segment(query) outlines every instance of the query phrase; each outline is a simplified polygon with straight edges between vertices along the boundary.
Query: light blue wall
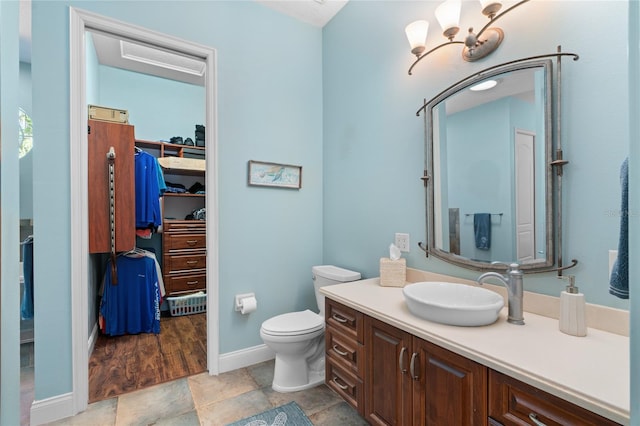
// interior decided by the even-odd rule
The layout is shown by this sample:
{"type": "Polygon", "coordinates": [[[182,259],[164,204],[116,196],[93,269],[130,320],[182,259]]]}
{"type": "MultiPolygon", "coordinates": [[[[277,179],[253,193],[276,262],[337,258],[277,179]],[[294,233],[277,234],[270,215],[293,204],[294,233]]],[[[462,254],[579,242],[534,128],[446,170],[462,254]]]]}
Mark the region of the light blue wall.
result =
{"type": "Polygon", "coordinates": [[[322,102],[321,30],[282,15],[255,2],[218,1],[214,2],[57,2],[35,1],[33,5],[33,73],[34,113],[40,132],[48,135],[46,144],[39,145],[34,161],[34,208],[39,260],[35,268],[36,282],[46,281],[46,286],[36,290],[36,400],[71,392],[71,359],[69,263],[69,165],[69,80],[68,17],[70,5],[212,47],[217,49],[218,163],[219,214],[220,350],[224,353],[261,344],[259,328],[262,321],[276,314],[313,307],[314,301],[310,267],[322,261],[322,102]],[[246,187],[247,161],[251,159],[303,165],[303,188],[298,191],[246,187]],[[257,293],[259,310],[248,316],[242,316],[233,310],[233,295],[250,291],[257,293]]]}
{"type": "Polygon", "coordinates": [[[0,50],[2,54],[0,58],[0,130],[0,157],[2,161],[0,167],[0,205],[1,221],[0,225],[1,243],[0,250],[2,266],[0,272],[0,424],[5,425],[19,424],[20,420],[20,395],[19,307],[20,303],[18,279],[19,249],[19,186],[16,178],[19,174],[18,149],[18,122],[17,117],[19,101],[18,89],[19,85],[18,24],[18,2],[0,2],[0,50]]]}
{"type": "MultiPolygon", "coordinates": [[[[571,163],[565,167],[564,192],[564,259],[577,258],[581,263],[568,273],[574,274],[588,302],[626,308],[629,304],[608,294],[608,250],[617,248],[619,218],[612,213],[619,210],[620,194],[618,179],[620,164],[629,152],[628,129],[627,1],[568,2],[564,1],[529,2],[499,21],[506,35],[501,47],[491,57],[472,63],[462,62],[458,45],[443,48],[421,61],[409,76],[407,70],[415,58],[410,53],[403,27],[416,19],[430,19],[438,2],[387,1],[350,1],[325,28],[323,37],[325,199],[324,216],[324,260],[328,263],[342,263],[362,271],[368,278],[379,274],[378,258],[385,255],[395,232],[410,232],[412,252],[407,255],[408,266],[473,279],[478,273],[449,265],[434,258],[426,259],[416,243],[424,239],[425,229],[423,188],[420,179],[423,167],[423,118],[414,116],[424,99],[429,99],[460,79],[490,66],[531,55],[555,52],[557,45],[580,55],[580,61],[563,60],[563,138],[565,157],[571,163]],[[572,24],[578,14],[581,22],[597,21],[599,25],[587,32],[572,24]]],[[[564,285],[552,273],[525,277],[525,289],[558,296],[564,285]]],[[[479,26],[484,22],[477,2],[464,2],[460,27],[479,26]]],[[[427,49],[444,41],[436,21],[432,19],[427,49]]]]}
{"type": "Polygon", "coordinates": [[[99,66],[99,105],[129,110],[129,123],[135,127],[135,138],[155,141],[162,140],[169,140],[174,136],[190,137],[195,141],[195,124],[204,124],[205,118],[205,94],[204,87],[124,70],[106,66],[99,66]]]}

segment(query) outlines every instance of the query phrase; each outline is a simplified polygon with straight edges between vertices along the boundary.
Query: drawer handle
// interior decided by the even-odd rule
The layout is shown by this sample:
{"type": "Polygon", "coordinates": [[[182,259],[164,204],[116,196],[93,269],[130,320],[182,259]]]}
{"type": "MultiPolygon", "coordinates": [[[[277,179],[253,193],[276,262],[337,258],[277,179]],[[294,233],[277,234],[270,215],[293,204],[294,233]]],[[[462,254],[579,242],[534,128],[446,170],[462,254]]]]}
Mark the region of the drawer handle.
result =
{"type": "Polygon", "coordinates": [[[537,426],[545,426],[547,425],[539,420],[538,421],[537,414],[535,413],[530,413],[529,416],[530,420],[537,426]]]}
{"type": "Polygon", "coordinates": [[[407,349],[406,347],[402,347],[399,357],[399,368],[402,374],[406,374],[407,371],[405,366],[404,364],[404,360],[407,349]]]}
{"type": "Polygon", "coordinates": [[[188,261],[186,262],[188,266],[189,265],[194,265],[198,263],[198,261],[196,260],[191,260],[193,261],[188,261]]]}
{"type": "Polygon", "coordinates": [[[347,319],[338,314],[335,314],[335,312],[332,316],[335,321],[342,323],[347,323],[348,321],[347,319]]]}
{"type": "Polygon", "coordinates": [[[193,286],[198,284],[200,282],[197,280],[195,281],[188,281],[186,284],[190,286],[193,286]]]}
{"type": "Polygon", "coordinates": [[[414,352],[411,357],[410,364],[410,374],[413,380],[419,380],[419,376],[415,374],[415,361],[418,356],[418,353],[414,352]]]}
{"type": "Polygon", "coordinates": [[[344,357],[348,356],[348,352],[345,352],[338,349],[340,347],[337,345],[333,345],[333,350],[340,355],[344,357]]]}
{"type": "Polygon", "coordinates": [[[186,243],[191,246],[193,246],[199,241],[197,240],[187,240],[186,243]]]}
{"type": "Polygon", "coordinates": [[[334,376],[332,380],[339,388],[346,391],[348,388],[348,386],[347,385],[341,384],[337,381],[340,379],[336,376],[334,376]]]}

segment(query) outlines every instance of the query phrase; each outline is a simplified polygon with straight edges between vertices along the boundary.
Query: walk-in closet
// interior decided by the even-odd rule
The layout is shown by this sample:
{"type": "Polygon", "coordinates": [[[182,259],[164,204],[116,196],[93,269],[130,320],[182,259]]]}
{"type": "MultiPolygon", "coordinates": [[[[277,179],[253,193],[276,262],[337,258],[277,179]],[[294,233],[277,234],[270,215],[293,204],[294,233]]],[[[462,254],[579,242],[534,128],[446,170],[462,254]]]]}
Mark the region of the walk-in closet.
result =
{"type": "Polygon", "coordinates": [[[123,39],[96,30],[87,32],[86,77],[88,149],[89,305],[89,403],[207,370],[206,314],[207,264],[206,231],[206,144],[204,72],[203,61],[133,40],[123,39]]]}

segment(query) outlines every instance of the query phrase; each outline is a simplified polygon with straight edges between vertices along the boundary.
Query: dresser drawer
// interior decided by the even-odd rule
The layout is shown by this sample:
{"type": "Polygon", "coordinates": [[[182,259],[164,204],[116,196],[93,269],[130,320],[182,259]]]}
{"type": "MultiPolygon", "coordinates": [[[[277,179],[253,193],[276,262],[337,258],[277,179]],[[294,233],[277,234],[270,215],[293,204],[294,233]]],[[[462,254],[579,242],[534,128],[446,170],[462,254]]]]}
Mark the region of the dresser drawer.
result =
{"type": "Polygon", "coordinates": [[[346,336],[341,333],[334,327],[329,325],[326,329],[325,334],[326,351],[327,357],[332,359],[347,370],[362,378],[364,371],[364,346],[353,339],[346,336]]]}
{"type": "Polygon", "coordinates": [[[612,421],[562,399],[515,379],[490,369],[489,374],[489,417],[503,425],[522,425],[537,424],[533,419],[547,426],[574,425],[595,426],[618,425],[612,421]]]}
{"type": "Polygon", "coordinates": [[[325,314],[326,324],[333,327],[341,333],[351,338],[360,343],[363,343],[364,337],[364,319],[363,314],[353,309],[328,298],[325,298],[325,314]]]}
{"type": "Polygon", "coordinates": [[[163,232],[171,233],[174,232],[197,232],[204,233],[206,230],[206,222],[198,220],[184,220],[180,221],[172,220],[165,220],[163,223],[163,232]]]}
{"type": "Polygon", "coordinates": [[[206,291],[206,273],[203,272],[199,274],[177,275],[170,276],[168,275],[164,275],[164,282],[167,295],[175,295],[191,293],[197,291],[206,291]]]}
{"type": "Polygon", "coordinates": [[[351,405],[361,414],[364,412],[364,391],[363,382],[353,374],[341,368],[333,358],[327,358],[326,363],[326,381],[327,385],[341,396],[345,401],[351,405]]]}
{"type": "Polygon", "coordinates": [[[202,252],[203,253],[196,253],[184,255],[172,255],[164,256],[163,261],[164,273],[169,274],[189,272],[206,268],[206,253],[202,252]]]}
{"type": "Polygon", "coordinates": [[[197,233],[191,234],[177,234],[173,235],[169,234],[165,234],[162,243],[166,245],[163,249],[165,253],[170,251],[202,249],[206,247],[206,238],[205,234],[197,233]]]}

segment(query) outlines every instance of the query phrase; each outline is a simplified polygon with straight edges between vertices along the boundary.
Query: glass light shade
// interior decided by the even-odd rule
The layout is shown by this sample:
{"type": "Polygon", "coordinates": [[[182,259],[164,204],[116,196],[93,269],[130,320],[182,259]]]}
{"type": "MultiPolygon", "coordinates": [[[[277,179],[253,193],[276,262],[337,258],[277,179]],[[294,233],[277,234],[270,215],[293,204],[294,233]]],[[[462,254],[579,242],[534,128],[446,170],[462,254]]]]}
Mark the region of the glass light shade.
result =
{"type": "Polygon", "coordinates": [[[483,14],[493,19],[502,6],[502,2],[498,0],[479,0],[481,5],[482,11],[483,14]]]}
{"type": "Polygon", "coordinates": [[[420,20],[412,23],[406,26],[405,31],[410,44],[412,53],[416,54],[416,52],[424,50],[426,45],[426,40],[429,26],[429,22],[424,20],[420,20]]]}
{"type": "Polygon", "coordinates": [[[461,8],[461,0],[447,0],[436,8],[435,15],[442,29],[445,34],[450,29],[459,27],[459,23],[461,8]]]}
{"type": "Polygon", "coordinates": [[[469,90],[474,91],[481,91],[488,90],[496,86],[499,83],[495,80],[487,80],[473,86],[469,88],[469,90]]]}

